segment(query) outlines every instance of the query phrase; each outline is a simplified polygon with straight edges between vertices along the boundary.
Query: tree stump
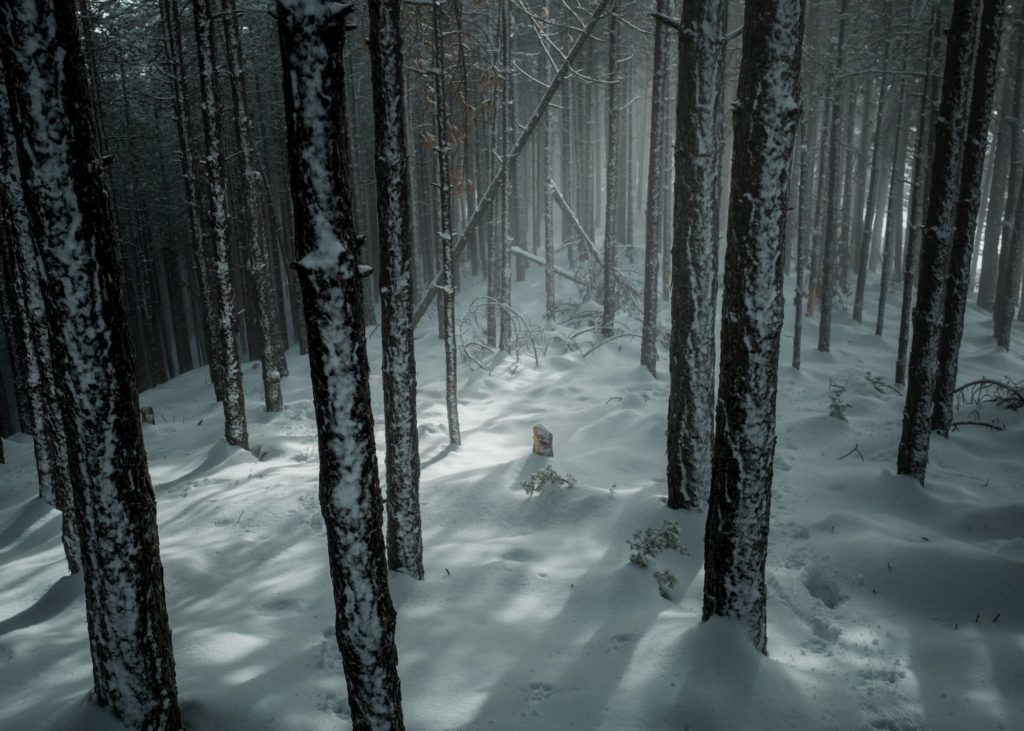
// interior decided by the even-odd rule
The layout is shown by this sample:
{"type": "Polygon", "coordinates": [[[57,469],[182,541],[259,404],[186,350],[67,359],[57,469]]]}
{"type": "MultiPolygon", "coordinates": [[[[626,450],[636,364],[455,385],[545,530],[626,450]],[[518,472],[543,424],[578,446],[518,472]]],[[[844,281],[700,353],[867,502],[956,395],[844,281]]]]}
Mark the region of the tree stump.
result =
{"type": "Polygon", "coordinates": [[[146,424],[155,425],[155,415],[153,407],[149,406],[140,406],[140,414],[142,423],[146,424]]]}
{"type": "Polygon", "coordinates": [[[540,424],[533,425],[533,453],[540,456],[553,457],[553,435],[546,427],[540,424]]]}

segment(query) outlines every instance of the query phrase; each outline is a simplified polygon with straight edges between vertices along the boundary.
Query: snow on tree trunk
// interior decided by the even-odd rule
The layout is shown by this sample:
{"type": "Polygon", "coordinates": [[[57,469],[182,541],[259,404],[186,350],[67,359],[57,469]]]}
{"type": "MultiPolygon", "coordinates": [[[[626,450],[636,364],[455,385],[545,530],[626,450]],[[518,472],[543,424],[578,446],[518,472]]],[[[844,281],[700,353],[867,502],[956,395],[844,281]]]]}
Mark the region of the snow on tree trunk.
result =
{"type": "Polygon", "coordinates": [[[156,504],[143,444],[132,353],[121,292],[117,237],[96,140],[93,112],[73,3],[25,0],[0,4],[0,46],[10,99],[10,120],[17,145],[24,199],[35,247],[36,272],[46,272],[42,285],[57,371],[61,374],[63,426],[67,431],[74,504],[79,523],[95,700],[108,708],[131,729],[179,729],[181,725],[157,531],[156,504]]]}
{"type": "Polygon", "coordinates": [[[68,462],[67,439],[59,409],[59,397],[55,387],[56,372],[42,284],[42,278],[21,182],[17,143],[10,128],[11,111],[6,90],[3,86],[3,63],[0,59],[0,213],[0,225],[7,239],[0,256],[0,269],[12,285],[12,296],[6,305],[18,313],[9,318],[7,333],[9,342],[23,353],[23,381],[21,388],[26,392],[29,424],[25,427],[32,434],[40,497],[62,512],[62,540],[69,571],[76,574],[82,568],[77,520],[74,508],[68,462]]]}
{"type": "MultiPolygon", "coordinates": [[[[898,209],[903,207],[905,167],[905,150],[906,146],[903,131],[905,117],[906,79],[900,81],[900,91],[897,103],[897,116],[888,194],[879,298],[876,316],[875,334],[880,337],[883,333],[885,312],[896,251],[896,241],[900,233],[897,224],[900,215],[898,209]]],[[[909,46],[905,41],[901,66],[901,75],[906,72],[909,46]]]]}
{"type": "Polygon", "coordinates": [[[607,338],[613,334],[618,302],[615,279],[618,226],[618,141],[619,131],[618,88],[620,81],[617,75],[617,26],[616,3],[612,2],[609,13],[607,74],[607,111],[605,205],[604,248],[601,334],[607,338]]]}
{"type": "Polygon", "coordinates": [[[224,155],[220,97],[215,76],[217,64],[214,42],[211,0],[192,0],[194,19],[204,138],[206,151],[207,197],[214,275],[211,289],[217,302],[218,317],[211,338],[218,342],[217,350],[221,357],[224,393],[225,437],[228,444],[248,449],[248,437],[245,413],[244,392],[238,344],[238,328],[229,258],[226,165],[224,155]]]}
{"type": "Polygon", "coordinates": [[[434,66],[431,70],[434,79],[435,121],[440,230],[439,234],[445,290],[442,296],[442,329],[445,351],[445,398],[450,444],[457,445],[461,443],[457,394],[457,348],[455,328],[455,292],[453,272],[454,268],[452,249],[452,195],[450,174],[451,138],[445,84],[445,63],[440,0],[434,0],[432,14],[433,52],[434,66]]]}
{"type": "Polygon", "coordinates": [[[804,212],[807,206],[807,199],[811,193],[808,177],[810,172],[808,144],[807,143],[808,127],[805,116],[801,121],[799,137],[801,141],[800,150],[799,180],[797,214],[795,277],[794,304],[794,332],[792,356],[792,367],[799,371],[801,364],[802,336],[802,324],[804,317],[805,287],[805,271],[807,264],[806,240],[804,220],[804,212]]]}
{"type": "Polygon", "coordinates": [[[404,111],[402,44],[400,32],[400,3],[396,0],[373,0],[369,3],[370,41],[374,104],[378,227],[381,255],[382,360],[385,423],[388,536],[388,557],[390,568],[423,578],[421,521],[419,503],[420,462],[418,448],[416,401],[416,370],[413,341],[411,249],[412,245],[410,195],[404,111]]]}
{"type": "Polygon", "coordinates": [[[987,146],[989,121],[992,113],[994,93],[997,79],[1001,29],[1005,0],[989,0],[984,6],[976,56],[970,109],[967,126],[958,200],[946,282],[945,313],[938,350],[938,370],[935,386],[932,428],[947,436],[953,420],[954,395],[972,262],[972,255],[981,191],[982,176],[987,146]]]}
{"type": "Polygon", "coordinates": [[[277,11],[285,84],[285,100],[297,267],[303,290],[320,457],[320,503],[327,530],[329,558],[336,610],[336,638],[341,652],[354,730],[403,729],[401,698],[394,634],[396,619],[387,584],[387,566],[381,518],[382,509],[376,457],[358,263],[358,241],[355,234],[350,183],[349,136],[345,117],[343,55],[347,6],[325,0],[278,0],[277,11]]]}
{"type": "MultiPolygon", "coordinates": [[[[666,89],[666,75],[665,30],[662,23],[654,21],[654,34],[650,137],[645,225],[645,247],[643,313],[641,333],[641,364],[654,376],[656,372],[658,357],[656,337],[658,306],[658,276],[661,235],[662,189],[664,185],[663,145],[664,137],[664,96],[666,89]]],[[[656,0],[655,12],[662,16],[666,11],[666,0],[656,0]]]]}
{"type": "MultiPolygon", "coordinates": [[[[543,196],[543,215],[545,274],[545,320],[547,329],[553,329],[556,323],[554,265],[555,251],[553,211],[553,151],[556,128],[554,114],[547,114],[545,118],[545,128],[543,154],[544,191],[543,196]]],[[[549,69],[546,75],[545,83],[550,86],[552,82],[552,71],[549,69]]],[[[549,11],[549,2],[545,0],[545,11],[549,11]]]]}
{"type": "MultiPolygon", "coordinates": [[[[825,219],[821,241],[821,294],[819,324],[818,351],[828,353],[830,349],[832,307],[838,275],[836,271],[837,245],[845,245],[849,242],[837,242],[838,233],[837,228],[838,210],[841,206],[839,165],[842,119],[839,100],[831,97],[828,103],[831,107],[830,119],[831,131],[829,137],[828,160],[828,193],[825,202],[825,219]]],[[[835,58],[834,77],[842,73],[847,9],[848,0],[842,0],[838,23],[838,35],[833,53],[835,58]]],[[[833,78],[832,83],[832,94],[838,95],[842,85],[833,78]]]]}
{"type": "Polygon", "coordinates": [[[726,4],[720,0],[699,0],[684,3],[679,36],[679,70],[675,154],[675,185],[671,299],[672,325],[667,440],[668,507],[673,508],[695,508],[710,492],[714,411],[715,315],[717,294],[720,173],[722,155],[724,34],[726,4]]]}
{"type": "Polygon", "coordinates": [[[927,212],[920,256],[919,284],[913,319],[913,334],[908,373],[909,377],[897,463],[898,474],[911,476],[923,483],[927,466],[934,391],[938,370],[937,356],[942,325],[947,265],[954,231],[970,101],[975,51],[975,38],[982,7],[973,0],[956,0],[947,41],[942,98],[935,130],[935,141],[927,212]]]}
{"type": "Polygon", "coordinates": [[[500,36],[501,112],[498,119],[502,162],[506,169],[502,188],[501,233],[496,258],[498,318],[498,348],[508,352],[512,349],[511,310],[511,250],[514,234],[512,216],[517,215],[512,209],[516,202],[516,191],[515,182],[516,172],[515,157],[512,153],[515,136],[514,81],[512,74],[511,52],[512,36],[511,0],[500,0],[500,25],[502,29],[500,36]]]}
{"type": "Polygon", "coordinates": [[[799,114],[799,84],[803,18],[802,0],[748,0],[745,7],[742,55],[734,114],[735,139],[725,262],[719,386],[712,485],[705,540],[704,620],[716,615],[740,621],[757,649],[766,652],[766,599],[765,572],[773,466],[779,344],[783,320],[782,245],[785,229],[787,178],[799,114]]]}
{"type": "Polygon", "coordinates": [[[905,385],[910,337],[910,321],[913,291],[916,285],[922,234],[920,222],[923,216],[925,190],[923,182],[926,170],[925,157],[930,136],[927,123],[931,118],[930,113],[933,82],[933,62],[936,55],[938,15],[938,7],[932,11],[927,43],[928,55],[925,77],[922,81],[917,118],[917,135],[915,146],[911,201],[907,227],[903,287],[901,298],[901,309],[895,379],[897,385],[905,385]]]}
{"type": "Polygon", "coordinates": [[[234,110],[233,120],[235,136],[238,140],[242,171],[241,181],[243,218],[246,225],[247,246],[242,247],[248,254],[248,267],[254,282],[257,308],[256,318],[260,336],[260,359],[266,412],[280,412],[283,408],[279,363],[282,356],[274,288],[270,268],[270,227],[266,210],[270,203],[261,196],[264,184],[263,176],[252,141],[253,133],[245,86],[244,65],[234,0],[222,0],[222,7],[228,15],[223,22],[225,53],[234,110]]]}

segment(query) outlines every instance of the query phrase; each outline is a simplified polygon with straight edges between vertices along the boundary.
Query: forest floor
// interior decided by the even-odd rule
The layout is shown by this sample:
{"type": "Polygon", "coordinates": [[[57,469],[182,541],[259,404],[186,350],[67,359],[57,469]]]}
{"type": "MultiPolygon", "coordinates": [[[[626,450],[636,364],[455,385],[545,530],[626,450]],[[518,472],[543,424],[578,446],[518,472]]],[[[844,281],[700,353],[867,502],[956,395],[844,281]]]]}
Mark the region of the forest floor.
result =
{"type": "MultiPolygon", "coordinates": [[[[791,369],[792,313],[788,304],[779,381],[778,432],[768,565],[768,657],[754,653],[736,626],[720,621],[700,624],[704,512],[670,512],[665,506],[666,353],[657,379],[638,366],[639,339],[619,338],[585,355],[563,349],[568,329],[539,358],[492,356],[460,371],[461,448],[447,446],[442,348],[429,322],[418,330],[419,414],[426,579],[392,575],[405,717],[409,730],[545,729],[666,730],[884,729],[894,730],[1024,729],[1024,413],[965,407],[958,418],[1002,421],[1005,432],[967,425],[946,439],[933,438],[927,486],[894,475],[904,397],[893,383],[899,298],[891,297],[885,337],[837,311],[830,354],[816,353],[816,320],[806,319],[802,370],[791,369]],[[630,565],[627,541],[637,530],[658,527],[676,520],[689,555],[664,552],[646,570],[630,565]],[[577,478],[575,487],[552,485],[529,497],[521,483],[545,464],[577,478]],[[553,431],[555,458],[531,456],[531,427],[540,421],[553,431]],[[653,571],[670,570],[679,581],[668,600],[659,596],[653,571]],[[830,415],[830,384],[841,386],[842,419],[830,415]]],[[[158,500],[160,535],[181,702],[190,731],[347,729],[349,725],[317,493],[317,449],[307,363],[292,349],[282,414],[263,413],[258,366],[245,367],[250,435],[264,458],[226,446],[206,369],[192,371],[141,395],[158,420],[144,431],[158,500]]],[[[9,464],[0,466],[0,729],[94,731],[121,728],[88,701],[91,673],[80,580],[65,577],[57,515],[37,498],[30,440],[18,435],[5,443],[9,464]]],[[[959,380],[1024,375],[1020,343],[1011,354],[995,349],[989,316],[971,306],[967,314],[959,380]]],[[[535,323],[543,323],[543,288],[536,268],[514,291],[515,305],[535,323]]],[[[370,337],[379,458],[383,462],[378,329],[370,337]]]]}

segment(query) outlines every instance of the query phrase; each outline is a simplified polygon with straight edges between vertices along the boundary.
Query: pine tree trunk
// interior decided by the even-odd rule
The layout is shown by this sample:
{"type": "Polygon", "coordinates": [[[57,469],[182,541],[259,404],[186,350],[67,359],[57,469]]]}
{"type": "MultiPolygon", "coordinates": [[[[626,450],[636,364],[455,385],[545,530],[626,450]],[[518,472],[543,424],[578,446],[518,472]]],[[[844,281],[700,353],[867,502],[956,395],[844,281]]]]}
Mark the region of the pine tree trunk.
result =
{"type": "Polygon", "coordinates": [[[215,350],[221,358],[224,387],[225,438],[228,444],[248,450],[248,436],[245,412],[244,391],[238,343],[239,336],[229,255],[226,164],[224,156],[220,98],[215,77],[217,64],[214,42],[211,0],[193,0],[193,7],[204,136],[206,150],[207,200],[210,218],[210,233],[213,268],[212,294],[217,303],[217,323],[210,336],[217,344],[215,350]]]}
{"type": "Polygon", "coordinates": [[[747,0],[743,25],[743,47],[734,112],[734,144],[725,265],[718,406],[715,435],[712,487],[705,538],[704,620],[717,615],[742,622],[754,646],[764,654],[767,648],[765,574],[773,468],[778,361],[783,314],[782,273],[782,244],[785,228],[787,181],[790,156],[798,126],[803,9],[802,0],[747,0]]]}
{"type": "MultiPolygon", "coordinates": [[[[872,136],[873,142],[866,204],[861,232],[858,260],[858,266],[853,313],[853,319],[859,322],[863,322],[863,311],[870,252],[870,245],[876,211],[875,195],[880,161],[879,161],[881,145],[880,136],[885,105],[885,89],[887,85],[887,75],[883,75],[879,85],[879,94],[872,136]]],[[[886,58],[889,55],[887,46],[886,58]]]]}
{"type": "Polygon", "coordinates": [[[423,575],[419,490],[420,467],[416,407],[416,368],[413,342],[411,248],[412,244],[408,157],[406,147],[402,42],[399,29],[400,7],[398,0],[372,0],[369,5],[370,31],[370,53],[373,82],[378,229],[381,248],[382,367],[383,372],[386,460],[388,535],[388,557],[390,567],[421,579],[423,575]]]}
{"type": "Polygon", "coordinates": [[[971,274],[972,252],[976,232],[982,177],[987,146],[989,122],[992,112],[998,69],[1001,29],[1005,0],[991,0],[985,3],[982,15],[974,73],[971,104],[968,120],[954,232],[951,247],[946,284],[944,320],[938,350],[938,372],[935,386],[932,428],[947,437],[952,423],[959,353],[963,334],[964,318],[971,274]]]}
{"type": "Polygon", "coordinates": [[[344,99],[343,49],[346,13],[352,7],[326,1],[278,0],[277,11],[285,84],[285,102],[298,269],[303,290],[320,455],[320,503],[326,526],[336,613],[336,638],[341,652],[353,730],[404,729],[395,634],[396,617],[388,589],[386,559],[381,518],[382,508],[376,458],[358,260],[358,240],[354,232],[348,135],[344,99]]]}
{"type": "MultiPolygon", "coordinates": [[[[904,189],[905,151],[906,147],[903,131],[905,117],[906,83],[905,79],[900,82],[900,91],[897,103],[897,117],[888,195],[879,298],[876,319],[875,335],[881,337],[883,332],[885,312],[892,273],[895,262],[899,257],[896,241],[900,234],[898,222],[903,205],[904,189]]],[[[906,73],[909,45],[905,42],[900,74],[906,73]]]]}
{"type": "Polygon", "coordinates": [[[442,295],[442,329],[445,348],[445,395],[450,444],[457,445],[461,444],[457,395],[457,349],[455,327],[455,290],[453,273],[452,238],[452,196],[450,175],[451,139],[445,82],[445,61],[440,0],[435,0],[432,7],[433,64],[436,145],[440,228],[439,243],[442,254],[442,273],[445,290],[442,295]]]}
{"type": "Polygon", "coordinates": [[[960,191],[960,176],[965,147],[975,52],[975,39],[982,8],[973,0],[955,0],[947,44],[942,99],[935,131],[935,142],[924,234],[921,251],[918,293],[914,311],[912,344],[908,371],[909,376],[897,465],[898,474],[911,476],[923,483],[927,466],[934,392],[938,371],[938,351],[942,325],[946,275],[960,191]]]}
{"type": "Polygon", "coordinates": [[[616,237],[618,233],[618,157],[619,133],[618,88],[621,81],[617,74],[617,20],[616,9],[617,3],[613,1],[610,8],[608,32],[607,85],[607,117],[604,246],[601,335],[608,338],[613,334],[618,303],[615,279],[618,242],[616,237]]]}
{"type": "Polygon", "coordinates": [[[678,83],[675,155],[675,190],[673,243],[672,336],[670,352],[670,385],[667,433],[667,463],[668,503],[669,508],[695,508],[710,492],[714,411],[715,315],[717,294],[720,175],[722,149],[724,49],[720,39],[725,27],[726,4],[720,0],[696,0],[684,3],[679,36],[680,69],[678,83]]]}
{"type": "Polygon", "coordinates": [[[941,55],[941,42],[938,37],[939,11],[934,7],[930,21],[927,48],[926,74],[922,83],[917,120],[917,135],[915,150],[910,214],[908,219],[906,252],[904,270],[903,290],[901,296],[901,311],[895,379],[897,386],[906,384],[907,364],[909,354],[912,302],[913,293],[917,283],[923,229],[922,222],[925,212],[926,182],[929,170],[926,156],[932,140],[931,122],[934,117],[934,98],[938,79],[933,67],[941,55]]]}
{"type": "Polygon", "coordinates": [[[255,288],[256,316],[260,345],[259,351],[266,412],[280,412],[283,408],[283,397],[281,389],[281,373],[278,367],[281,357],[280,326],[277,320],[275,293],[270,266],[270,224],[265,208],[269,206],[269,201],[263,199],[262,190],[264,183],[262,170],[256,159],[252,126],[245,89],[244,60],[242,54],[235,0],[220,0],[225,16],[223,27],[225,54],[234,110],[233,122],[241,159],[242,217],[246,225],[247,246],[242,247],[248,254],[248,268],[255,288]]]}
{"type": "Polygon", "coordinates": [[[61,374],[63,427],[67,430],[74,504],[80,532],[95,699],[133,729],[179,729],[181,725],[157,531],[156,505],[143,442],[131,347],[122,300],[117,236],[104,177],[95,173],[102,168],[75,9],[71,2],[28,1],[0,5],[0,48],[11,104],[10,123],[18,148],[24,199],[35,247],[36,272],[46,272],[42,286],[57,371],[61,374]]]}
{"type": "MultiPolygon", "coordinates": [[[[640,362],[654,376],[656,372],[658,357],[656,333],[658,308],[659,264],[661,237],[662,189],[664,185],[663,142],[664,111],[663,105],[666,89],[665,30],[662,23],[654,22],[654,37],[651,110],[645,232],[644,294],[640,362]]],[[[656,13],[665,14],[667,0],[656,0],[656,13]]]]}
{"type": "MultiPolygon", "coordinates": [[[[839,209],[841,208],[840,191],[841,182],[839,165],[842,124],[841,101],[838,97],[843,85],[833,81],[831,105],[828,163],[828,194],[825,219],[821,242],[822,281],[819,324],[818,352],[830,352],[831,319],[837,276],[836,270],[839,209]]],[[[836,76],[842,72],[848,0],[842,0],[839,18],[838,37],[834,52],[836,76]]]]}
{"type": "Polygon", "coordinates": [[[26,432],[32,434],[40,497],[62,512],[62,541],[69,572],[73,574],[81,571],[81,551],[78,526],[73,500],[67,441],[56,383],[59,378],[53,356],[52,339],[47,316],[43,280],[24,197],[18,159],[18,147],[8,120],[13,119],[6,89],[3,85],[3,64],[0,60],[0,212],[0,232],[6,240],[0,248],[0,270],[8,287],[4,322],[9,345],[20,352],[22,379],[20,389],[24,391],[26,432]]]}

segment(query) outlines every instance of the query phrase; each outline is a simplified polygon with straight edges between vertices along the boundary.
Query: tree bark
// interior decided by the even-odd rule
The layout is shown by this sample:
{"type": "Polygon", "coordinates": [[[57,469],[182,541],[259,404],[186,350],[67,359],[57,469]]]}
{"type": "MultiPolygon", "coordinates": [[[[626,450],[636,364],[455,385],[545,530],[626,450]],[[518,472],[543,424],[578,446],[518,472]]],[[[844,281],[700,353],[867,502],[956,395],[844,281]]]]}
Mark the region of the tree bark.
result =
{"type": "Polygon", "coordinates": [[[285,100],[296,252],[305,308],[320,457],[320,503],[326,526],[336,613],[336,637],[342,657],[353,730],[404,729],[394,634],[396,619],[387,584],[387,569],[381,518],[381,498],[377,468],[358,262],[358,240],[354,230],[350,177],[349,142],[344,99],[343,47],[347,6],[325,0],[277,0],[277,12],[285,85],[285,100]]]}
{"type": "Polygon", "coordinates": [[[423,579],[421,524],[419,502],[420,461],[419,457],[416,406],[416,368],[413,343],[414,323],[412,319],[411,218],[408,157],[406,147],[402,42],[400,31],[400,3],[396,0],[372,0],[369,4],[371,62],[375,127],[375,157],[377,188],[377,211],[381,258],[382,360],[386,441],[387,518],[388,557],[390,568],[423,579]]]}
{"type": "Polygon", "coordinates": [[[934,392],[938,371],[937,356],[942,325],[946,274],[955,221],[966,135],[975,52],[975,39],[982,7],[973,0],[956,0],[947,41],[942,100],[935,129],[935,139],[928,208],[920,257],[919,287],[914,312],[912,345],[908,372],[909,376],[897,465],[898,474],[911,476],[923,483],[927,466],[934,392]]]}
{"type": "Polygon", "coordinates": [[[723,295],[720,370],[712,485],[705,538],[704,621],[716,615],[740,621],[756,649],[766,653],[766,594],[765,573],[775,438],[775,416],[780,335],[783,321],[782,244],[785,228],[787,181],[790,157],[798,124],[803,10],[802,0],[746,0],[743,28],[743,47],[734,112],[734,144],[723,295]]]}
{"type": "Polygon", "coordinates": [[[726,4],[720,0],[696,0],[684,3],[681,20],[675,154],[675,188],[673,242],[672,332],[670,354],[670,384],[667,432],[667,462],[668,508],[695,508],[710,493],[714,426],[714,372],[715,352],[714,331],[717,291],[721,154],[722,155],[724,47],[726,4]]]}
{"type": "MultiPolygon", "coordinates": [[[[664,113],[663,109],[664,95],[666,90],[665,31],[662,23],[654,21],[654,36],[651,109],[645,231],[644,286],[640,361],[652,376],[656,375],[658,356],[656,334],[658,308],[659,262],[661,235],[662,189],[664,185],[663,142],[664,113]]],[[[666,10],[666,0],[656,0],[656,12],[663,15],[666,10]]]]}
{"type": "Polygon", "coordinates": [[[212,293],[217,302],[217,322],[211,338],[218,342],[215,351],[221,357],[223,380],[223,406],[225,421],[225,438],[228,444],[248,450],[248,435],[245,413],[244,390],[238,343],[238,327],[229,255],[226,164],[224,155],[220,97],[215,77],[217,65],[214,41],[211,0],[192,0],[196,42],[206,160],[207,190],[213,270],[212,293]]]}
{"type": "Polygon", "coordinates": [[[181,725],[157,531],[155,498],[144,451],[132,352],[121,295],[117,236],[98,149],[93,113],[74,4],[68,1],[26,0],[0,5],[0,48],[10,100],[12,133],[17,142],[24,200],[36,249],[37,271],[46,273],[43,287],[58,372],[63,376],[62,413],[68,440],[74,503],[80,531],[95,699],[133,729],[179,729],[181,725]]]}

